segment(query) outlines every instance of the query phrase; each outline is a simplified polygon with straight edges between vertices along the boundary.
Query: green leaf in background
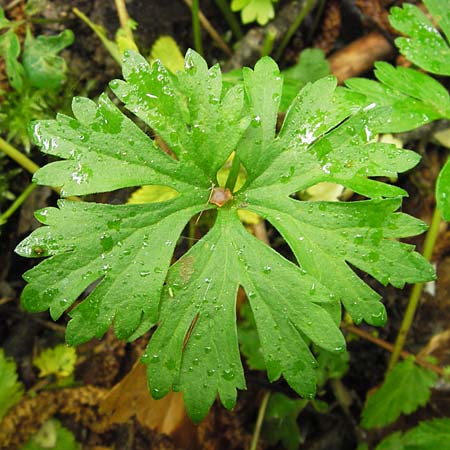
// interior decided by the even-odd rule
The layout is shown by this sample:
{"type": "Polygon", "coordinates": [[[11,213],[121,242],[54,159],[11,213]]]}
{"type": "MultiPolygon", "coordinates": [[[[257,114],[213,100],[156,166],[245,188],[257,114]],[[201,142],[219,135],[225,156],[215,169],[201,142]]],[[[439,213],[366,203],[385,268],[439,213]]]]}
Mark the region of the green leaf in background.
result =
{"type": "Polygon", "coordinates": [[[330,67],[323,52],[319,49],[314,49],[313,48],[303,50],[300,54],[299,59],[297,64],[289,68],[282,71],[284,81],[282,95],[280,105],[280,111],[285,112],[299,92],[308,82],[313,82],[325,76],[330,74],[330,67]]]}
{"type": "Polygon", "coordinates": [[[21,447],[21,450],[80,450],[80,446],[76,441],[74,435],[69,430],[62,426],[58,420],[54,419],[51,419],[44,423],[36,435],[32,437],[28,443],[21,447]]]}
{"type": "Polygon", "coordinates": [[[263,435],[264,439],[269,445],[274,446],[280,443],[284,449],[291,450],[297,450],[299,446],[303,441],[299,427],[297,423],[297,417],[309,401],[308,400],[296,399],[292,399],[281,393],[272,393],[269,399],[263,425],[263,435]]]}
{"type": "Polygon", "coordinates": [[[91,293],[71,311],[66,340],[74,345],[103,335],[112,324],[118,338],[136,339],[158,323],[144,356],[152,396],[159,399],[171,390],[182,391],[188,412],[194,420],[201,420],[218,395],[227,409],[235,405],[237,390],[246,386],[239,352],[236,321],[236,296],[239,286],[245,290],[254,317],[269,381],[283,376],[294,390],[306,398],[315,395],[318,365],[309,347],[310,343],[329,352],[342,353],[346,343],[339,329],[342,301],[355,321],[365,320],[373,324],[383,324],[386,316],[379,295],[360,279],[351,267],[363,270],[385,284],[401,287],[406,283],[434,279],[434,268],[409,246],[394,239],[422,233],[425,224],[398,211],[404,190],[369,178],[395,175],[417,165],[418,155],[394,146],[372,142],[377,111],[363,108],[362,96],[337,87],[336,79],[330,76],[306,85],[290,106],[279,135],[275,134],[282,82],[277,64],[267,57],[243,72],[243,84],[223,90],[219,66],[209,68],[201,56],[189,50],[185,58],[185,70],[173,76],[158,60],[151,66],[141,55],[128,51],[123,62],[124,79],[111,82],[111,89],[129,110],[161,137],[175,157],[169,156],[103,94],[97,103],[79,97],[73,101],[74,119],[60,114],[55,121],[38,121],[33,127],[35,139],[45,153],[62,158],[35,173],[37,183],[62,186],[62,196],[81,195],[141,185],[169,186],[179,195],[157,203],[113,205],[61,200],[57,208],[45,208],[35,214],[44,227],[36,230],[17,247],[17,253],[29,257],[49,257],[24,275],[27,283],[21,302],[30,312],[48,310],[57,319],[91,285],[91,293]],[[238,210],[250,211],[270,221],[290,246],[296,259],[293,263],[249,233],[239,220],[238,210]],[[336,182],[369,198],[352,203],[298,201],[290,195],[322,182],[336,182]],[[190,219],[208,209],[212,228],[172,265],[176,243],[190,219]],[[242,186],[228,191],[217,176],[232,154],[248,174],[242,186]]]}
{"type": "Polygon", "coordinates": [[[384,439],[376,448],[376,450],[443,450],[449,448],[450,436],[450,418],[441,418],[420,422],[419,425],[402,434],[399,432],[393,434],[384,439]]]}
{"type": "Polygon", "coordinates": [[[76,359],[76,350],[72,347],[62,344],[52,348],[45,349],[33,360],[33,364],[40,370],[39,377],[45,377],[50,375],[54,375],[58,378],[65,378],[71,376],[74,371],[76,359]]]}
{"type": "Polygon", "coordinates": [[[374,428],[383,427],[396,421],[400,414],[410,414],[426,404],[430,396],[432,387],[437,379],[437,375],[432,371],[415,364],[413,358],[408,358],[395,366],[387,375],[386,379],[379,389],[372,395],[368,399],[365,407],[362,413],[362,426],[369,429],[374,428]]]}
{"type": "Polygon", "coordinates": [[[14,361],[5,357],[3,349],[0,349],[0,421],[1,421],[9,409],[20,401],[23,395],[23,384],[17,380],[16,365],[14,361]]]}
{"type": "Polygon", "coordinates": [[[409,37],[399,37],[395,41],[401,52],[405,57],[418,66],[432,73],[442,75],[450,75],[450,48],[448,42],[450,38],[450,5],[448,0],[424,0],[424,3],[436,22],[443,32],[445,36],[442,36],[433,24],[417,6],[407,3],[403,4],[402,8],[396,7],[392,8],[390,12],[389,20],[392,26],[399,31],[409,37]]]}
{"type": "Polygon", "coordinates": [[[158,60],[170,71],[175,74],[179,71],[184,70],[184,58],[175,40],[170,36],[160,36],[155,42],[152,46],[150,56],[150,62],[152,63],[156,60],[158,60]]]}
{"type": "Polygon", "coordinates": [[[41,35],[36,38],[32,36],[31,32],[27,30],[22,57],[22,61],[26,75],[31,86],[38,88],[55,89],[60,88],[65,77],[67,67],[66,62],[62,57],[58,56],[58,53],[73,43],[74,36],[71,30],[65,30],[56,36],[47,36],[41,35]]]}
{"type": "Polygon", "coordinates": [[[259,25],[264,25],[270,20],[274,18],[275,14],[273,3],[274,3],[278,0],[232,0],[231,7],[232,11],[241,11],[241,19],[243,24],[251,23],[252,22],[257,21],[259,25]]]}
{"type": "Polygon", "coordinates": [[[241,319],[238,323],[238,335],[241,352],[245,356],[249,367],[254,370],[266,370],[266,367],[256,326],[249,302],[246,302],[241,305],[240,312],[241,319]]]}
{"type": "Polygon", "coordinates": [[[16,90],[21,90],[23,86],[23,79],[25,75],[23,67],[18,60],[20,53],[20,42],[13,30],[10,30],[0,36],[0,54],[5,60],[6,73],[8,77],[9,84],[16,90]]]}
{"type": "Polygon", "coordinates": [[[319,349],[317,357],[318,366],[317,377],[318,385],[321,386],[325,385],[326,382],[331,379],[338,379],[343,377],[348,370],[349,366],[349,352],[335,353],[329,352],[319,349]]]}
{"type": "Polygon", "coordinates": [[[1,29],[5,28],[9,26],[10,22],[5,16],[4,10],[1,6],[0,9],[0,29],[1,29]]]}

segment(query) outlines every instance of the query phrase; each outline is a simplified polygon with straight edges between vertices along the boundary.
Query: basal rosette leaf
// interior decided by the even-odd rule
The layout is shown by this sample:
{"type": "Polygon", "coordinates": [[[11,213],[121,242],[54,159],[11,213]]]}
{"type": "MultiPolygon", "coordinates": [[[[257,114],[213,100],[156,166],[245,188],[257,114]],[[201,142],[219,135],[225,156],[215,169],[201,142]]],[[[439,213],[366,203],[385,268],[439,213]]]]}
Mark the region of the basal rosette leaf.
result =
{"type": "Polygon", "coordinates": [[[155,397],[166,395],[171,388],[183,391],[187,408],[192,418],[198,420],[204,416],[214,400],[217,392],[226,408],[234,406],[237,388],[243,389],[245,385],[238,347],[235,310],[238,285],[242,285],[252,306],[270,381],[282,375],[295,390],[306,397],[315,393],[315,360],[308,347],[306,337],[329,351],[342,351],[346,342],[327,310],[336,311],[335,318],[339,321],[339,306],[331,292],[318,283],[316,296],[310,299],[307,295],[315,280],[248,233],[239,222],[236,210],[227,211],[220,211],[214,228],[196,245],[171,267],[163,295],[159,325],[148,346],[144,360],[148,365],[149,384],[155,397]]]}
{"type": "Polygon", "coordinates": [[[37,172],[36,182],[62,187],[64,196],[81,195],[140,185],[167,186],[179,195],[164,201],[146,204],[108,205],[62,200],[56,208],[45,208],[36,215],[45,226],[35,231],[18,246],[17,251],[27,257],[47,256],[46,260],[25,274],[28,284],[22,296],[23,305],[34,312],[49,309],[54,319],[71,307],[67,338],[73,345],[104,334],[112,324],[117,336],[132,340],[158,324],[145,353],[151,394],[160,398],[172,389],[183,391],[188,413],[196,420],[203,418],[217,394],[229,409],[235,404],[236,390],[246,387],[237,343],[235,301],[238,288],[243,287],[251,305],[270,381],[283,376],[300,395],[312,396],[316,388],[316,362],[308,346],[311,342],[330,352],[340,352],[346,343],[338,328],[342,302],[356,319],[381,324],[385,314],[378,295],[353,273],[354,265],[382,282],[397,285],[434,278],[432,267],[409,246],[393,239],[421,233],[424,224],[397,211],[401,200],[389,198],[406,194],[403,190],[369,178],[395,175],[415,166],[419,158],[412,152],[373,142],[372,136],[379,120],[379,108],[362,108],[366,103],[363,96],[338,87],[332,76],[305,86],[291,105],[279,134],[275,131],[282,86],[279,69],[270,58],[263,58],[253,70],[244,70],[244,84],[223,91],[219,67],[208,68],[203,58],[190,50],[185,59],[186,70],[174,76],[157,62],[151,68],[142,56],[127,51],[123,64],[125,81],[114,80],[110,86],[128,109],[148,125],[170,151],[164,152],[103,94],[97,105],[86,98],[73,101],[74,119],[65,116],[34,124],[34,135],[44,152],[62,158],[37,172]],[[237,219],[240,208],[266,217],[290,244],[296,259],[296,265],[251,235],[237,219]],[[341,183],[370,199],[347,204],[299,202],[289,196],[320,182],[341,183]],[[218,186],[217,173],[233,152],[248,173],[244,185],[221,207],[211,202],[212,188],[218,186]],[[217,219],[210,231],[174,264],[170,265],[176,243],[188,221],[203,210],[217,208],[217,219]],[[83,295],[88,296],[72,306],[83,295]]]}
{"type": "Polygon", "coordinates": [[[23,256],[34,257],[50,256],[46,260],[23,275],[28,284],[22,293],[22,305],[29,311],[37,312],[49,309],[53,319],[58,319],[92,283],[99,282],[88,296],[69,313],[72,318],[67,327],[67,341],[74,346],[95,337],[100,338],[113,323],[116,336],[129,340],[139,327],[143,334],[157,319],[160,294],[176,243],[185,225],[194,214],[204,208],[204,197],[194,195],[177,197],[162,204],[130,205],[109,205],[64,201],[59,201],[59,208],[48,208],[38,211],[35,217],[46,226],[36,230],[18,246],[16,251],[23,256]]]}

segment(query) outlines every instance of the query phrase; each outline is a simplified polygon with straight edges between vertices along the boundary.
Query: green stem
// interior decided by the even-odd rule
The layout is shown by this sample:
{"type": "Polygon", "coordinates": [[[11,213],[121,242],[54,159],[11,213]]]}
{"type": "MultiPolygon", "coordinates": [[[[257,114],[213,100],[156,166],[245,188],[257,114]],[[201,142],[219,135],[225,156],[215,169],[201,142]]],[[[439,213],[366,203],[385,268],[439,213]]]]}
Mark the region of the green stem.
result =
{"type": "MultiPolygon", "coordinates": [[[[419,302],[423,288],[423,283],[415,283],[411,292],[407,308],[404,315],[403,319],[394,347],[389,363],[387,371],[389,372],[397,362],[402,351],[419,302]]],[[[433,215],[431,224],[426,236],[424,245],[423,256],[430,262],[436,242],[439,233],[439,229],[441,221],[441,213],[439,209],[435,208],[433,215]]]]}
{"type": "Polygon", "coordinates": [[[240,170],[240,158],[235,154],[233,158],[232,165],[226,181],[225,188],[228,188],[232,193],[234,189],[236,184],[236,183],[240,170]]]}
{"type": "Polygon", "coordinates": [[[117,44],[106,37],[105,30],[101,27],[90,20],[85,14],[75,7],[72,10],[80,19],[90,27],[92,31],[96,34],[112,57],[121,67],[122,61],[122,56],[118,48],[117,44]]]}
{"type": "Polygon", "coordinates": [[[267,33],[266,33],[263,45],[260,56],[263,57],[268,55],[272,52],[274,45],[276,37],[276,31],[273,29],[269,28],[267,33]]]}
{"type": "Polygon", "coordinates": [[[215,0],[216,5],[218,6],[221,11],[224,18],[227,22],[235,37],[239,40],[243,37],[243,33],[239,22],[231,10],[228,1],[224,0],[215,0]]]}
{"type": "Polygon", "coordinates": [[[259,409],[256,423],[252,438],[251,444],[249,450],[256,450],[263,422],[268,402],[270,396],[270,392],[266,392],[261,402],[259,409]]]}
{"type": "Polygon", "coordinates": [[[2,225],[6,223],[9,218],[21,205],[31,193],[38,186],[34,183],[31,183],[21,194],[11,205],[4,213],[0,215],[0,225],[2,225]]]}
{"type": "Polygon", "coordinates": [[[194,39],[194,47],[197,52],[201,55],[203,55],[203,50],[201,36],[201,32],[199,14],[199,0],[193,0],[192,3],[191,14],[192,12],[192,23],[194,39]]]}
{"type": "Polygon", "coordinates": [[[2,151],[21,166],[33,175],[40,167],[32,161],[19,151],[3,139],[0,136],[0,150],[2,151]]]}
{"type": "Polygon", "coordinates": [[[132,30],[130,26],[130,18],[128,14],[124,0],[115,0],[115,4],[120,23],[121,27],[124,32],[126,37],[136,46],[132,30]]]}
{"type": "Polygon", "coordinates": [[[298,28],[301,24],[303,20],[313,7],[315,6],[316,0],[306,0],[303,7],[290,27],[284,36],[275,54],[275,60],[279,60],[285,49],[287,45],[298,28]]]}

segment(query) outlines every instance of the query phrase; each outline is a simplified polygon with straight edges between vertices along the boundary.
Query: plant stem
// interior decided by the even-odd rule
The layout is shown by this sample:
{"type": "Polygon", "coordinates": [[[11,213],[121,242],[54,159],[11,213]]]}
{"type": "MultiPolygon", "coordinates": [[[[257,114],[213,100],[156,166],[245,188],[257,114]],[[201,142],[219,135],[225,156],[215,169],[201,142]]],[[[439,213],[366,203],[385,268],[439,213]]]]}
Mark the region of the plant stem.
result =
{"type": "Polygon", "coordinates": [[[31,193],[37,186],[35,183],[31,183],[20,195],[10,206],[4,213],[0,215],[0,225],[2,225],[6,223],[9,218],[21,205],[31,193]]]}
{"type": "Polygon", "coordinates": [[[203,55],[203,49],[201,36],[201,32],[199,16],[199,0],[192,0],[191,15],[192,13],[192,24],[194,40],[194,48],[199,54],[203,55]]]}
{"type": "Polygon", "coordinates": [[[240,169],[240,159],[235,153],[232,161],[232,165],[226,181],[225,188],[227,188],[232,192],[234,190],[239,173],[240,169]]]}
{"type": "Polygon", "coordinates": [[[256,450],[263,422],[270,394],[271,393],[267,391],[264,395],[259,408],[257,419],[254,430],[251,443],[249,450],[256,450]]]}
{"type": "Polygon", "coordinates": [[[267,33],[266,33],[263,45],[260,56],[263,57],[268,55],[272,52],[274,45],[276,37],[276,30],[272,28],[269,28],[267,33]]]}
{"type": "Polygon", "coordinates": [[[85,14],[75,7],[72,10],[80,19],[90,27],[92,31],[96,34],[112,57],[121,67],[122,61],[122,56],[120,52],[116,43],[107,38],[104,29],[98,25],[92,22],[85,14]]]}
{"type": "MultiPolygon", "coordinates": [[[[230,57],[233,53],[229,47],[219,34],[204,15],[200,9],[199,10],[198,15],[200,23],[206,31],[212,38],[221,49],[230,57]]],[[[183,0],[185,4],[189,6],[192,11],[193,5],[192,0],[183,0]]]]}
{"type": "Polygon", "coordinates": [[[115,0],[115,4],[120,23],[121,27],[124,32],[126,37],[136,45],[134,39],[133,33],[130,24],[130,18],[127,11],[126,7],[125,0],[115,0]]]}
{"type": "Polygon", "coordinates": [[[216,5],[218,6],[222,13],[222,14],[227,22],[235,37],[239,40],[243,37],[243,33],[239,22],[229,7],[229,3],[225,0],[215,0],[216,5]]]}
{"type": "Polygon", "coordinates": [[[315,5],[316,0],[306,0],[304,5],[297,16],[295,20],[289,28],[282,40],[275,54],[275,60],[279,60],[285,49],[290,40],[302,22],[305,17],[315,5]]]}
{"type": "MultiPolygon", "coordinates": [[[[411,326],[421,295],[423,288],[423,283],[416,283],[413,287],[398,335],[394,347],[389,363],[387,371],[388,372],[392,369],[397,362],[405,343],[407,335],[411,326]]],[[[429,262],[432,256],[434,247],[439,233],[439,229],[441,221],[441,211],[435,206],[431,224],[426,236],[424,246],[423,255],[429,262]]]]}
{"type": "Polygon", "coordinates": [[[0,137],[0,150],[2,151],[21,166],[33,175],[40,167],[32,161],[18,150],[10,144],[0,137]]]}

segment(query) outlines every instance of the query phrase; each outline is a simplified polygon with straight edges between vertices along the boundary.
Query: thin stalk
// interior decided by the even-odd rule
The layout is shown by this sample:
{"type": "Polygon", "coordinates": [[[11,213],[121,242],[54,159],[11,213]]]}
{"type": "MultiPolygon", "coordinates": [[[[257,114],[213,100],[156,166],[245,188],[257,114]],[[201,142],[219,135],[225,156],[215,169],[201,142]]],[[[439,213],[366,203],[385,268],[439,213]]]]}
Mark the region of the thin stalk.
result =
{"type": "Polygon", "coordinates": [[[199,15],[199,0],[192,0],[191,15],[192,13],[192,24],[194,40],[194,48],[199,54],[203,55],[203,49],[201,35],[201,31],[199,15]]]}
{"type": "Polygon", "coordinates": [[[33,191],[37,186],[35,183],[31,183],[20,195],[10,206],[4,213],[0,215],[0,225],[2,225],[6,223],[9,218],[21,205],[33,191]]]}
{"type": "MultiPolygon", "coordinates": [[[[420,299],[423,288],[423,283],[415,283],[411,292],[407,308],[404,315],[403,319],[394,347],[389,363],[387,371],[388,372],[392,369],[397,362],[402,351],[420,299]]],[[[431,224],[426,236],[424,245],[423,256],[430,262],[436,242],[439,233],[439,229],[441,221],[441,213],[439,209],[435,208],[433,215],[431,224]]]]}
{"type": "MultiPolygon", "coordinates": [[[[198,14],[200,23],[205,30],[222,50],[229,56],[232,56],[233,53],[230,48],[215,29],[204,15],[200,9],[198,14]]],[[[192,10],[193,4],[192,0],[183,0],[186,5],[192,10]]]]}
{"type": "Polygon", "coordinates": [[[263,57],[268,55],[272,52],[274,45],[277,33],[276,32],[273,28],[269,28],[267,33],[266,33],[263,45],[260,56],[263,57]]]}
{"type": "Polygon", "coordinates": [[[80,19],[90,27],[92,31],[96,34],[112,57],[121,67],[122,61],[122,56],[118,48],[117,44],[106,37],[105,30],[100,26],[92,22],[85,14],[75,7],[72,10],[80,19]]]}
{"type": "Polygon", "coordinates": [[[115,4],[120,23],[121,27],[124,32],[126,37],[136,45],[134,39],[133,33],[130,24],[130,18],[126,7],[125,0],[115,0],[115,4]]]}
{"type": "Polygon", "coordinates": [[[18,150],[10,144],[0,137],[0,150],[2,151],[21,166],[26,170],[32,174],[34,174],[40,167],[32,161],[18,150]]]}
{"type": "Polygon", "coordinates": [[[234,190],[239,173],[240,169],[240,158],[235,154],[233,158],[232,165],[226,181],[225,188],[227,188],[232,192],[234,190]]]}
{"type": "Polygon", "coordinates": [[[264,418],[267,407],[268,401],[270,396],[270,392],[268,390],[264,395],[259,408],[257,419],[254,430],[251,443],[249,450],[256,450],[259,439],[264,418]]]}
{"type": "Polygon", "coordinates": [[[215,0],[216,5],[218,6],[221,11],[223,16],[237,40],[239,40],[243,37],[243,33],[239,22],[231,10],[229,6],[229,2],[226,0],[215,0]]]}
{"type": "Polygon", "coordinates": [[[285,49],[287,45],[298,28],[301,24],[303,20],[313,7],[315,6],[316,0],[306,0],[303,7],[290,27],[284,36],[275,54],[275,60],[279,60],[285,49]]]}

